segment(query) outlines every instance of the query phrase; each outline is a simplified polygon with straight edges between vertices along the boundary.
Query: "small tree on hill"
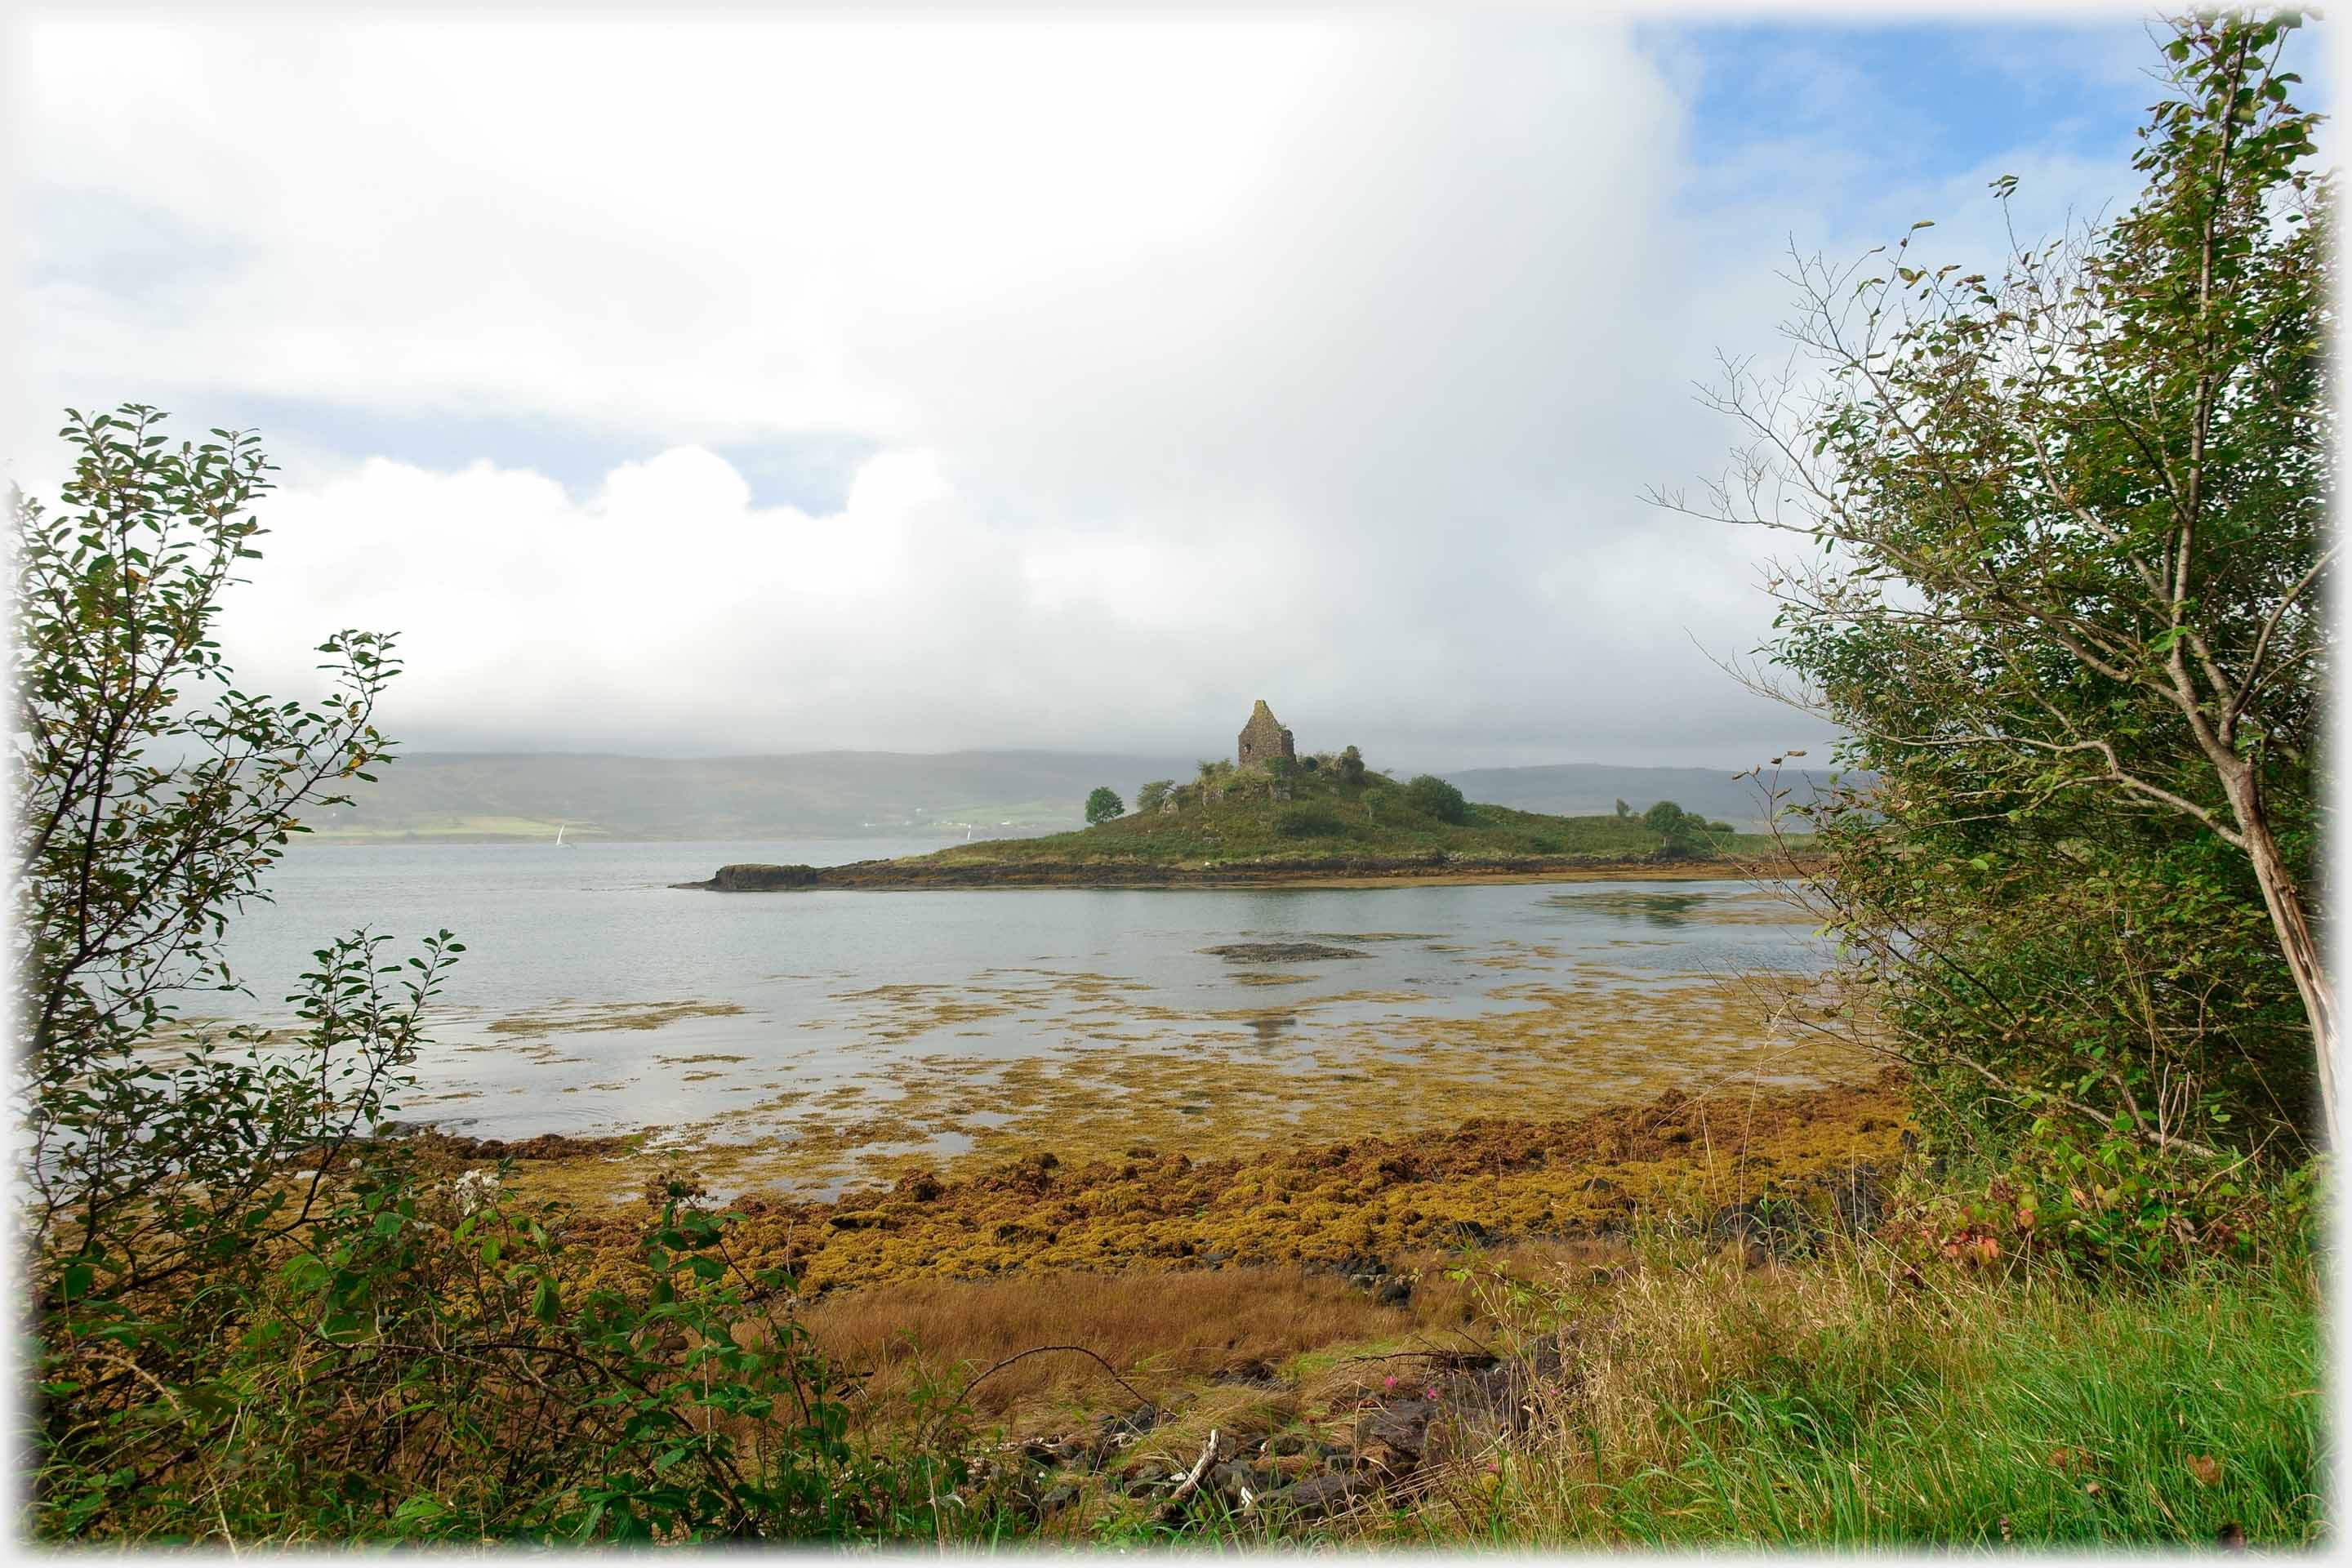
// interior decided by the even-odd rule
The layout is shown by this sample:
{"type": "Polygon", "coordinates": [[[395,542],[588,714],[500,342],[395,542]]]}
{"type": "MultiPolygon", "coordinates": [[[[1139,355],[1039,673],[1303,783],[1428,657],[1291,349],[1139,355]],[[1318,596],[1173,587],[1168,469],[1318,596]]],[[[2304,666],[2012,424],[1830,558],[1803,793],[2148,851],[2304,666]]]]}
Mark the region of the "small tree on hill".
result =
{"type": "Polygon", "coordinates": [[[1435,775],[1423,774],[1415,777],[1404,786],[1404,796],[1408,805],[1423,815],[1446,823],[1458,825],[1468,821],[1469,810],[1466,799],[1459,789],[1445,780],[1435,775]]]}
{"type": "Polygon", "coordinates": [[[1097,826],[1123,816],[1126,810],[1125,805],[1117,793],[1107,785],[1095,788],[1085,802],[1085,817],[1088,826],[1097,826]]]}
{"type": "Polygon", "coordinates": [[[1342,788],[1351,791],[1361,788],[1365,782],[1367,771],[1365,763],[1357,745],[1349,744],[1339,753],[1335,764],[1335,775],[1342,788]]]}
{"type": "Polygon", "coordinates": [[[1157,812],[1162,808],[1175,787],[1174,780],[1162,779],[1147,782],[1139,788],[1136,803],[1136,809],[1139,814],[1149,814],[1157,812]]]}
{"type": "Polygon", "coordinates": [[[1622,819],[1631,817],[1634,815],[1628,802],[1621,797],[1614,801],[1614,812],[1616,816],[1622,819]]]}
{"type": "Polygon", "coordinates": [[[1694,858],[1704,854],[1707,848],[1706,837],[1709,826],[1703,817],[1689,813],[1674,802],[1661,801],[1654,805],[1643,816],[1644,826],[1661,836],[1659,853],[1667,858],[1694,858]]]}

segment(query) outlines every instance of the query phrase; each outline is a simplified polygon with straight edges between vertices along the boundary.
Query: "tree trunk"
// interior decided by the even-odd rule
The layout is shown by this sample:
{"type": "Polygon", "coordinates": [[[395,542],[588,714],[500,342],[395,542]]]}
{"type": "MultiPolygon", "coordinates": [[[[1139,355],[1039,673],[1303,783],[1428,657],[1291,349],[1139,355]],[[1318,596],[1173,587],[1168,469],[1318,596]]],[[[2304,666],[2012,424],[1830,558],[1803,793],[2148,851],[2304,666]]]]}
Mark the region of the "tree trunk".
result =
{"type": "Polygon", "coordinates": [[[2242,830],[2257,880],[2304,1005],[2313,1038],[2321,1110],[2323,1143],[2332,1150],[2336,1145],[2337,1133],[2334,1069],[2337,1031],[2336,996],[2322,949],[2312,930],[2300,890],[2273,837],[2251,767],[2235,778],[2224,774],[2224,784],[2242,830]]]}

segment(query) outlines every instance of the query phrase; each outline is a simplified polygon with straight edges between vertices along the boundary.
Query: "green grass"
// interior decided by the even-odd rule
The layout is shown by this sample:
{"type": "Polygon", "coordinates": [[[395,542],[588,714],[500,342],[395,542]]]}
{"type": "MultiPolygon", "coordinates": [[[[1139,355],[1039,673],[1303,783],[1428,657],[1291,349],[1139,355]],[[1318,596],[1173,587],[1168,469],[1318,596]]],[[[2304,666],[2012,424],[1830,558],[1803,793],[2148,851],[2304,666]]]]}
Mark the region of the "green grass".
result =
{"type": "Polygon", "coordinates": [[[2320,1322],[2313,1280],[2302,1267],[2222,1268],[2160,1286],[2093,1288],[2048,1279],[1887,1297],[1887,1276],[1790,1288],[1797,1303],[1684,1302],[1682,1323],[1650,1322],[1641,1364],[1608,1369],[1597,1398],[1563,1405],[1548,1428],[1486,1487],[1460,1486],[1393,1526],[1421,1540],[1826,1546],[2210,1543],[2232,1524],[2254,1542],[2310,1543],[2321,1528],[2320,1322]]]}
{"type": "MultiPolygon", "coordinates": [[[[1417,857],[1435,852],[1476,858],[1631,860],[1649,857],[1658,849],[1661,837],[1633,817],[1550,816],[1488,805],[1473,805],[1466,823],[1450,824],[1412,809],[1396,785],[1382,778],[1352,794],[1311,777],[1299,780],[1288,803],[1272,800],[1261,780],[1251,787],[1245,783],[1213,804],[1188,801],[1176,813],[1133,814],[1091,828],[1036,838],[972,842],[923,858],[929,862],[961,865],[1017,865],[1040,862],[1138,863],[1202,866],[1269,859],[1349,859],[1417,857]]],[[[1771,841],[1761,835],[1714,835],[1716,845],[1726,854],[1761,852],[1771,841]]]]}

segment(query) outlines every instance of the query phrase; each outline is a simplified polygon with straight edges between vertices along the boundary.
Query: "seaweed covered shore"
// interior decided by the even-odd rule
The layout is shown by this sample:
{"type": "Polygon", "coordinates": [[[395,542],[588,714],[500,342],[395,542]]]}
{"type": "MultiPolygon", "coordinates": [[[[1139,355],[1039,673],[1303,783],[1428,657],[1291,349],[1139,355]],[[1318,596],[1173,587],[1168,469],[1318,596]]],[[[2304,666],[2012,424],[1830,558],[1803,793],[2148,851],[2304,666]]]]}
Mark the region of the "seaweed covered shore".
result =
{"type": "MultiPolygon", "coordinates": [[[[1114,1158],[1066,1162],[1045,1146],[1011,1159],[975,1159],[926,1167],[820,1202],[752,1191],[731,1205],[745,1216],[734,1242],[748,1267],[788,1267],[805,1295],[877,1285],[1055,1272],[1340,1265],[1423,1249],[1612,1234],[1651,1209],[1716,1213],[1775,1194],[1825,1223],[1865,1197],[1901,1150],[1909,1113],[1897,1081],[1886,1077],[1867,1085],[1706,1096],[1674,1089],[1643,1102],[1547,1119],[1472,1118],[1448,1130],[1322,1142],[1303,1136],[1255,1152],[1197,1161],[1180,1149],[1137,1146],[1114,1158]]],[[[667,1179],[694,1170],[693,1154],[643,1154],[633,1141],[543,1139],[511,1147],[427,1134],[418,1152],[452,1169],[509,1155],[519,1192],[571,1197],[635,1186],[653,1196],[667,1179]]],[[[638,1203],[583,1205],[569,1223],[581,1245],[627,1250],[645,1225],[638,1203]]]]}

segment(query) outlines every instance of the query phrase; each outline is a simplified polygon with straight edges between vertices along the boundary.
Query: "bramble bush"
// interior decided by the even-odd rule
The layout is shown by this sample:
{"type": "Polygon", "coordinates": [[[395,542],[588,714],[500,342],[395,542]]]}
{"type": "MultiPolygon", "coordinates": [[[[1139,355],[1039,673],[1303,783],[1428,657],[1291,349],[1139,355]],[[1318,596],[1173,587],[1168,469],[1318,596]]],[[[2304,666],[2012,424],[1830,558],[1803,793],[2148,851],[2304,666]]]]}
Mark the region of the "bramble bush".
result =
{"type": "Polygon", "coordinates": [[[2326,1163],[2318,1159],[2265,1166],[2251,1155],[2220,1165],[2168,1152],[2130,1136],[2085,1134],[2076,1124],[2053,1121],[2010,1142],[1998,1168],[1951,1171],[1899,1184],[1880,1237],[1914,1265],[1936,1259],[1978,1268],[2053,1262],[2074,1273],[2164,1277],[2204,1263],[2301,1261],[2314,1257],[2326,1163]]]}

